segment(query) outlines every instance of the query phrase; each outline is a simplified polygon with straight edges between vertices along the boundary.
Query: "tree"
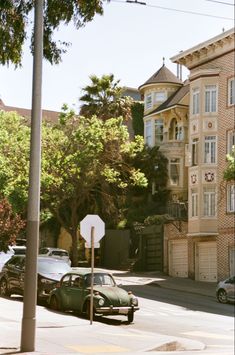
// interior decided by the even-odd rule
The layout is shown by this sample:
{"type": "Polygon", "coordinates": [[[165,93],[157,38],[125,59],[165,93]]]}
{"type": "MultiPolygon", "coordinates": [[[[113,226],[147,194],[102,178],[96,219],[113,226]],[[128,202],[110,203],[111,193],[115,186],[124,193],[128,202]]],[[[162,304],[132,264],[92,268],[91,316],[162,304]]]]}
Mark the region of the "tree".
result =
{"type": "Polygon", "coordinates": [[[16,239],[16,237],[19,233],[25,226],[25,221],[21,219],[20,215],[17,214],[13,212],[12,207],[8,201],[7,199],[2,196],[0,196],[0,251],[5,251],[6,253],[9,244],[14,243],[16,239]]]}
{"type": "Polygon", "coordinates": [[[122,118],[113,118],[103,121],[94,116],[90,118],[73,116],[73,112],[65,111],[58,126],[45,128],[42,151],[42,177],[41,181],[42,201],[41,207],[48,210],[55,216],[60,223],[72,236],[72,264],[77,265],[77,234],[79,223],[87,214],[98,214],[105,221],[106,225],[115,225],[120,218],[120,203],[131,186],[147,186],[147,180],[142,172],[134,167],[132,162],[137,154],[143,149],[143,140],[140,136],[134,141],[130,143],[127,129],[122,123],[122,118]]]}
{"type": "Polygon", "coordinates": [[[83,103],[80,110],[80,114],[86,117],[90,117],[95,114],[99,119],[105,120],[110,118],[122,116],[124,121],[127,122],[132,116],[131,111],[131,107],[133,103],[133,99],[127,96],[123,96],[124,90],[119,84],[120,80],[115,80],[113,74],[108,75],[103,75],[100,79],[95,75],[90,75],[91,84],[83,88],[84,94],[78,99],[83,103]]]}
{"type": "Polygon", "coordinates": [[[30,130],[27,124],[27,120],[13,112],[8,112],[0,111],[0,188],[0,192],[7,197],[15,212],[17,212],[24,216],[26,215],[26,209],[28,193],[28,182],[29,160],[30,130]]]}
{"type": "Polygon", "coordinates": [[[227,181],[231,181],[235,180],[235,146],[233,146],[232,153],[227,155],[228,166],[227,167],[224,172],[224,179],[227,181]]]}
{"type": "MultiPolygon", "coordinates": [[[[103,14],[103,2],[109,2],[109,0],[69,0],[65,1],[57,0],[44,0],[44,58],[48,60],[51,63],[59,63],[61,60],[61,55],[65,52],[69,44],[68,42],[56,42],[53,38],[54,32],[60,28],[61,24],[68,25],[71,21],[77,29],[78,29],[93,19],[96,14],[103,14]]],[[[7,64],[12,63],[18,66],[21,64],[22,54],[22,47],[27,37],[28,28],[31,23],[31,15],[34,5],[34,0],[8,0],[0,2],[0,63],[4,65],[7,64]]],[[[31,37],[31,50],[33,53],[33,31],[31,37]]]]}

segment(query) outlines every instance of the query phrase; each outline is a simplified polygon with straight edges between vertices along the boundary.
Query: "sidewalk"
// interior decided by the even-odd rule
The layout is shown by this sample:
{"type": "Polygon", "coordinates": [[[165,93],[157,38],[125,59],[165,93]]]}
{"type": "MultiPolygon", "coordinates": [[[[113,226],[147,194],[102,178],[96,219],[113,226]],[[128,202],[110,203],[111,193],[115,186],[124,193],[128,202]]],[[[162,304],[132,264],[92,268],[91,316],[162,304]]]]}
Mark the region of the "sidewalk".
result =
{"type": "Polygon", "coordinates": [[[164,274],[160,272],[137,272],[139,273],[131,272],[125,272],[112,270],[112,274],[113,274],[116,280],[125,280],[125,284],[140,284],[153,285],[151,286],[166,288],[181,291],[193,293],[207,296],[211,297],[215,297],[215,293],[217,282],[206,282],[196,281],[188,278],[184,278],[172,277],[164,274]]]}

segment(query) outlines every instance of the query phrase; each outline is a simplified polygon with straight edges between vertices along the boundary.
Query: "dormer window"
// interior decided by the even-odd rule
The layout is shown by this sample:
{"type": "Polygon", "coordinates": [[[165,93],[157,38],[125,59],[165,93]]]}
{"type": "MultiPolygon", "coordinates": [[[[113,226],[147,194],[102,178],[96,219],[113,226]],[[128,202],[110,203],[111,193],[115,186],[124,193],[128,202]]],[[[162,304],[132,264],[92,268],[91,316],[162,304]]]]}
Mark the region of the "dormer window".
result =
{"type": "Polygon", "coordinates": [[[164,102],[166,99],[167,98],[166,93],[167,92],[163,91],[159,92],[161,91],[155,93],[155,102],[158,103],[164,102]]]}
{"type": "Polygon", "coordinates": [[[151,94],[147,94],[145,97],[145,109],[150,109],[152,106],[152,94],[150,93],[151,94]]]}

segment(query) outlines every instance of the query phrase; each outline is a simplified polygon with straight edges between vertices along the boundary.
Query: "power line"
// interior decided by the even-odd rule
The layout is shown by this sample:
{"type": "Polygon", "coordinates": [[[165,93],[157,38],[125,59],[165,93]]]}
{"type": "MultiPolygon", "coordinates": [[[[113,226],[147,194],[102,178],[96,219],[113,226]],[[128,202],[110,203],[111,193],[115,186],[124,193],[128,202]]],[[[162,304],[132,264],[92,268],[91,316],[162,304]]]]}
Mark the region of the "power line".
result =
{"type": "Polygon", "coordinates": [[[183,10],[174,8],[164,7],[156,5],[148,4],[147,3],[135,0],[128,0],[124,1],[118,0],[112,0],[113,2],[124,3],[135,4],[142,5],[153,8],[156,8],[169,11],[173,11],[182,13],[195,15],[209,17],[220,19],[229,20],[234,20],[231,18],[227,17],[219,16],[208,14],[198,12],[183,10]]]}
{"type": "Polygon", "coordinates": [[[233,4],[225,2],[214,0],[205,0],[208,1],[221,4],[226,5],[235,6],[235,4],[233,4]]]}

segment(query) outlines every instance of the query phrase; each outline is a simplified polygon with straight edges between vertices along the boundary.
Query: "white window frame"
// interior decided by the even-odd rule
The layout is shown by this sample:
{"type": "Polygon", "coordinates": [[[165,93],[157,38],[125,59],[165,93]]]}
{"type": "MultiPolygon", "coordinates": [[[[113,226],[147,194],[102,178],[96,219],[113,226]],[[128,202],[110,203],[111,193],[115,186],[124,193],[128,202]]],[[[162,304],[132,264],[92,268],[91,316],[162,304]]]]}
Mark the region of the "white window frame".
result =
{"type": "Polygon", "coordinates": [[[206,217],[215,217],[216,215],[216,195],[215,188],[204,188],[203,195],[203,216],[206,217]]]}
{"type": "Polygon", "coordinates": [[[164,142],[163,141],[163,128],[164,126],[163,119],[156,119],[154,122],[155,139],[155,144],[160,143],[164,142]]]}
{"type": "Polygon", "coordinates": [[[227,133],[227,154],[231,154],[233,149],[234,146],[235,148],[235,130],[229,130],[227,133]]]}
{"type": "Polygon", "coordinates": [[[228,106],[230,106],[235,105],[235,78],[232,78],[228,80],[228,106]]]}
{"type": "Polygon", "coordinates": [[[198,192],[196,190],[192,190],[191,195],[191,215],[192,219],[194,217],[198,217],[198,192]]]}
{"type": "Polygon", "coordinates": [[[146,121],[145,122],[145,140],[146,146],[147,144],[150,148],[152,145],[152,121],[150,120],[146,121]]]}
{"type": "Polygon", "coordinates": [[[180,185],[181,171],[181,159],[179,158],[170,158],[169,161],[169,173],[170,185],[173,186],[178,186],[180,185]],[[175,166],[175,170],[178,174],[176,178],[176,179],[173,177],[177,175],[174,175],[172,170],[173,166],[175,166]]]}
{"type": "Polygon", "coordinates": [[[194,88],[192,91],[192,115],[196,115],[199,114],[199,109],[200,95],[199,88],[194,88]]]}
{"type": "Polygon", "coordinates": [[[153,103],[152,102],[152,93],[148,93],[150,94],[146,94],[145,99],[145,109],[147,110],[151,108],[153,103]]]}
{"type": "Polygon", "coordinates": [[[218,92],[217,85],[206,85],[205,88],[205,112],[208,113],[213,113],[217,112],[217,104],[218,92]]]}
{"type": "Polygon", "coordinates": [[[155,102],[158,103],[164,102],[167,98],[166,92],[164,91],[159,91],[155,93],[155,102]]]}
{"type": "Polygon", "coordinates": [[[227,212],[235,212],[235,187],[234,183],[233,185],[229,184],[231,185],[227,185],[227,212]]]}
{"type": "Polygon", "coordinates": [[[217,137],[215,136],[205,136],[204,139],[204,163],[207,164],[216,164],[217,158],[217,151],[216,153],[217,146],[217,137]]]}

